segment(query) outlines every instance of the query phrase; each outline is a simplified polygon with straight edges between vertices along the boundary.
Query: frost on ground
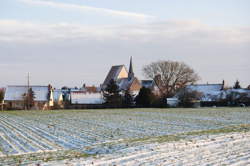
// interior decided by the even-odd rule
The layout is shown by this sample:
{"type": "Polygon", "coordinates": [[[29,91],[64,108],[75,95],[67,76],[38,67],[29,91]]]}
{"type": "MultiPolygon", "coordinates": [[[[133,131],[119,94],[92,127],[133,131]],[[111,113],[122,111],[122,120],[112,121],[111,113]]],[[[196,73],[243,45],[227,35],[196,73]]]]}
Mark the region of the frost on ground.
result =
{"type": "Polygon", "coordinates": [[[250,132],[243,133],[232,133],[215,135],[209,136],[205,139],[199,138],[194,138],[190,140],[183,140],[174,142],[158,143],[143,145],[129,148],[124,151],[119,151],[115,154],[107,155],[102,155],[94,158],[92,157],[82,159],[64,160],[64,161],[44,163],[45,166],[68,165],[126,165],[132,166],[147,165],[181,165],[188,166],[195,165],[199,166],[216,165],[226,165],[224,166],[232,165],[243,166],[250,165],[250,132]]]}
{"type": "MultiPolygon", "coordinates": [[[[159,149],[163,142],[186,140],[187,138],[196,139],[199,134],[198,139],[204,139],[203,136],[209,134],[205,132],[212,130],[214,134],[224,133],[235,132],[242,131],[242,127],[238,130],[231,129],[221,130],[230,126],[241,126],[243,123],[249,127],[250,121],[250,108],[202,108],[200,109],[136,109],[74,110],[42,111],[12,111],[0,112],[0,165],[34,164],[58,161],[65,161],[65,159],[70,159],[92,157],[89,161],[94,160],[93,156],[105,155],[104,160],[108,157],[117,156],[114,158],[122,158],[116,154],[123,154],[128,157],[138,149],[143,155],[143,151],[147,152],[153,146],[153,153],[159,149]],[[215,129],[221,129],[217,133],[215,129]]],[[[158,154],[158,158],[161,160],[158,154]]]]}

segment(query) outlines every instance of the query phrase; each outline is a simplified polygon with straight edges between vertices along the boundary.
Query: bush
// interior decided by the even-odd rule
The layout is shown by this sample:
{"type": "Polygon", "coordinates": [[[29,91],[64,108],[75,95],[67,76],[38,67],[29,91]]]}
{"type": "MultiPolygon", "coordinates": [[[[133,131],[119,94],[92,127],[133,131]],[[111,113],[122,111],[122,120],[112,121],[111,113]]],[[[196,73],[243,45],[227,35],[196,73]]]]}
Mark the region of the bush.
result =
{"type": "Polygon", "coordinates": [[[194,102],[195,101],[200,100],[202,96],[202,93],[200,92],[188,90],[189,89],[184,88],[179,94],[180,106],[187,107],[192,107],[194,102]]]}
{"type": "Polygon", "coordinates": [[[113,79],[111,80],[110,81],[107,86],[103,92],[103,96],[105,101],[105,104],[112,107],[121,107],[122,105],[122,97],[120,93],[122,91],[120,91],[118,86],[114,80],[113,79]]]}
{"type": "Polygon", "coordinates": [[[143,87],[140,90],[140,91],[136,98],[136,105],[140,107],[151,107],[154,101],[155,101],[155,97],[151,90],[151,89],[143,87]]]}

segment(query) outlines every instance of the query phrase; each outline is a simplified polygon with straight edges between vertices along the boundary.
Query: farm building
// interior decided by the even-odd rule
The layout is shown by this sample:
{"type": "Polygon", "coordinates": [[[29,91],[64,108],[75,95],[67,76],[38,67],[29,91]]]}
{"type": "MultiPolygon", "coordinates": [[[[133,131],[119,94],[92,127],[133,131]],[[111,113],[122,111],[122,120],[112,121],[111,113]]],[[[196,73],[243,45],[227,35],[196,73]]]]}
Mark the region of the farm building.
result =
{"type": "Polygon", "coordinates": [[[103,90],[104,90],[112,79],[116,82],[122,92],[126,91],[127,90],[131,91],[134,94],[138,94],[139,91],[141,87],[141,84],[139,80],[134,76],[132,60],[132,56],[130,60],[129,72],[127,72],[125,65],[112,66],[101,87],[102,89],[103,90]]]}
{"type": "Polygon", "coordinates": [[[45,109],[49,109],[52,105],[53,107],[53,92],[51,87],[50,85],[48,86],[7,86],[4,98],[4,103],[6,104],[6,108],[9,109],[16,109],[20,110],[21,109],[25,109],[25,106],[23,97],[25,93],[27,93],[29,88],[31,88],[34,93],[34,107],[30,109],[40,109],[44,110],[45,109]]]}
{"type": "Polygon", "coordinates": [[[73,90],[70,92],[71,100],[71,104],[75,104],[88,105],[103,104],[104,103],[104,99],[103,101],[102,96],[100,92],[93,93],[91,92],[80,90],[73,90]]]}

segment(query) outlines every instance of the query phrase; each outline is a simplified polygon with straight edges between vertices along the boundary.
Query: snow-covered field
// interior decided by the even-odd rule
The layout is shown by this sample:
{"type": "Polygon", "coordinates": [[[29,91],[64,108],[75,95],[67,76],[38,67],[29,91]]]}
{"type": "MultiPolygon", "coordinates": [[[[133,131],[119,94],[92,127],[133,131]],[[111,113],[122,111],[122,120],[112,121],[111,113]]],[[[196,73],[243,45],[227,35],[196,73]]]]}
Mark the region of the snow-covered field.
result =
{"type": "MultiPolygon", "coordinates": [[[[249,157],[250,149],[249,133],[234,133],[236,139],[229,140],[230,135],[221,135],[215,138],[215,140],[222,140],[217,142],[210,139],[207,140],[201,136],[189,136],[188,139],[197,140],[197,146],[205,148],[195,151],[196,144],[193,145],[188,143],[187,138],[182,142],[176,135],[183,133],[192,133],[192,131],[199,131],[224,128],[244,124],[250,124],[250,108],[201,108],[199,109],[137,109],[71,110],[45,111],[14,111],[0,112],[0,165],[10,165],[36,163],[45,163],[49,161],[54,165],[66,159],[73,159],[73,161],[87,164],[98,163],[99,160],[103,160],[103,165],[108,164],[117,159],[117,164],[134,165],[133,162],[137,160],[143,161],[147,161],[153,165],[164,162],[168,155],[172,155],[171,151],[176,150],[176,155],[174,152],[172,160],[183,157],[183,161],[173,161],[174,165],[180,162],[187,162],[192,156],[200,151],[204,151],[205,155],[209,156],[211,150],[220,147],[224,150],[217,152],[226,155],[231,155],[229,146],[234,145],[234,141],[241,142],[241,146],[234,146],[239,153],[234,157],[241,159],[238,154],[249,157]],[[151,140],[167,135],[176,136],[171,139],[167,139],[161,143],[157,143],[151,140]],[[173,144],[168,142],[168,140],[173,140],[178,141],[173,144]],[[86,161],[85,159],[74,160],[83,157],[88,157],[86,161]],[[155,158],[150,156],[156,156],[158,161],[154,163],[155,158]],[[98,159],[100,155],[104,155],[102,159],[98,159]],[[193,149],[194,154],[188,152],[193,149]],[[248,147],[243,145],[248,143],[248,147]],[[52,160],[58,160],[57,162],[52,160]],[[169,149],[169,151],[164,150],[169,149]]],[[[208,161],[213,162],[212,158],[208,161]]],[[[211,156],[216,157],[216,155],[211,156]]]]}
{"type": "Polygon", "coordinates": [[[204,139],[198,138],[200,139],[185,140],[173,142],[159,143],[149,144],[130,148],[125,152],[121,152],[114,154],[103,155],[96,158],[78,159],[48,162],[44,165],[50,166],[71,165],[115,165],[143,166],[146,165],[148,166],[153,165],[165,165],[169,166],[174,165],[178,165],[189,166],[194,165],[201,166],[216,165],[220,165],[245,166],[250,165],[250,131],[245,133],[234,133],[215,135],[209,136],[204,139]]]}

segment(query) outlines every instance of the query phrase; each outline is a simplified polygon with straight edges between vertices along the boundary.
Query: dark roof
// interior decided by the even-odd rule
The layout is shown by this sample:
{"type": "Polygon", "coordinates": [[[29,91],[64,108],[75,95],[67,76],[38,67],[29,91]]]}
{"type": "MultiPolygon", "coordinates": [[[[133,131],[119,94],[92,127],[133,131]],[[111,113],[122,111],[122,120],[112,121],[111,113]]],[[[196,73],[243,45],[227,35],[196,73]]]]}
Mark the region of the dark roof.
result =
{"type": "Polygon", "coordinates": [[[135,78],[130,79],[128,78],[122,78],[117,80],[117,85],[118,85],[120,90],[126,90],[130,87],[133,82],[135,78]]]}
{"type": "Polygon", "coordinates": [[[112,66],[109,72],[102,85],[103,87],[107,85],[110,81],[112,79],[114,79],[116,82],[118,75],[122,69],[122,68],[126,66],[122,65],[118,65],[116,66],[112,66]]]}
{"type": "Polygon", "coordinates": [[[149,88],[153,88],[155,86],[155,82],[152,80],[141,80],[141,83],[142,87],[149,88]]]}

